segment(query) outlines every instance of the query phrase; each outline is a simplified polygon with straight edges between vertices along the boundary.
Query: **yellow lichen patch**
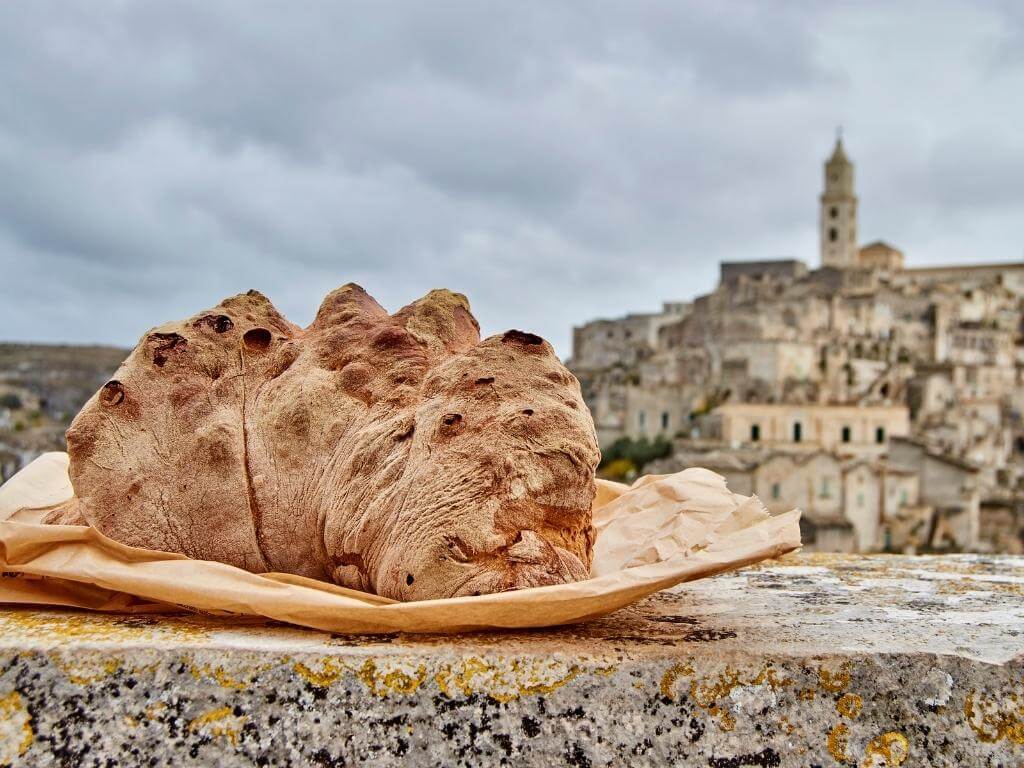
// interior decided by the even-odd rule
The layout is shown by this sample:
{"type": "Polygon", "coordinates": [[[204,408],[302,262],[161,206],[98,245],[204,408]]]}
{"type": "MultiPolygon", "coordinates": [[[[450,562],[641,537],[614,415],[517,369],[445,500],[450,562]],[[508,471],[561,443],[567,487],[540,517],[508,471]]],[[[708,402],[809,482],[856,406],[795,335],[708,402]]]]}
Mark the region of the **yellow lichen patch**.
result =
{"type": "MultiPolygon", "coordinates": [[[[716,720],[722,730],[729,731],[735,727],[735,718],[728,708],[717,704],[718,700],[729,695],[736,687],[755,687],[766,686],[772,690],[776,690],[790,686],[794,682],[789,678],[780,678],[774,667],[766,665],[754,677],[743,680],[738,671],[728,667],[716,679],[708,681],[696,680],[692,681],[690,687],[690,697],[716,720]]],[[[666,672],[662,679],[661,691],[664,696],[674,699],[674,686],[677,679],[681,674],[693,675],[693,668],[688,664],[684,667],[677,665],[666,672]]]]}
{"type": "Polygon", "coordinates": [[[1018,582],[996,581],[985,579],[979,579],[967,576],[956,579],[931,579],[930,581],[936,585],[936,593],[941,594],[956,594],[977,593],[1000,594],[1015,596],[1024,596],[1024,584],[1018,582]]]}
{"type": "Polygon", "coordinates": [[[865,758],[862,764],[862,768],[877,768],[895,766],[899,766],[906,760],[910,753],[909,742],[906,736],[898,732],[886,732],[868,742],[865,752],[865,758]]]}
{"type": "Polygon", "coordinates": [[[752,685],[760,685],[767,684],[771,689],[776,690],[787,687],[793,683],[792,678],[784,678],[780,679],[774,667],[767,665],[761,671],[750,683],[752,685]]]}
{"type": "Polygon", "coordinates": [[[1012,695],[1001,701],[980,696],[976,697],[976,692],[972,691],[966,696],[963,712],[968,724],[975,733],[980,741],[987,743],[995,743],[1005,738],[1015,744],[1024,745],[1024,706],[1018,696],[1012,695]]]}
{"type": "Polygon", "coordinates": [[[737,670],[726,667],[716,680],[709,682],[703,682],[699,680],[692,681],[690,687],[690,697],[701,707],[708,710],[709,714],[717,721],[720,728],[725,731],[731,731],[735,726],[735,719],[728,709],[717,705],[718,699],[726,696],[735,688],[743,684],[737,670]]]}
{"type": "Polygon", "coordinates": [[[816,693],[815,689],[811,688],[805,688],[807,689],[802,689],[798,692],[798,696],[800,700],[805,701],[810,701],[814,700],[816,693]]]}
{"type": "Polygon", "coordinates": [[[31,723],[31,717],[19,693],[13,690],[5,696],[0,697],[0,765],[8,766],[12,764],[27,751],[34,741],[34,734],[31,723]]]}
{"type": "Polygon", "coordinates": [[[736,670],[727,667],[713,682],[692,681],[690,688],[690,695],[699,706],[709,708],[714,705],[718,698],[728,695],[732,689],[742,684],[739,674],[736,670]]]}
{"type": "Polygon", "coordinates": [[[663,674],[660,685],[660,691],[663,697],[671,700],[675,700],[675,686],[680,676],[690,676],[695,672],[689,663],[683,664],[677,663],[673,665],[663,674]]]}
{"type": "Polygon", "coordinates": [[[718,722],[719,728],[723,731],[727,732],[731,731],[735,728],[736,722],[734,715],[726,708],[713,705],[709,710],[709,714],[718,722]]]}
{"type": "Polygon", "coordinates": [[[190,668],[191,674],[198,680],[205,678],[213,679],[220,687],[236,690],[244,690],[249,687],[260,674],[270,668],[270,664],[243,669],[244,679],[231,675],[221,666],[214,667],[208,664],[200,665],[191,664],[190,668]]]}
{"type": "Polygon", "coordinates": [[[837,723],[830,731],[827,737],[826,745],[829,752],[836,761],[841,763],[849,761],[847,750],[849,731],[848,727],[843,723],[837,723]]]}
{"type": "Polygon", "coordinates": [[[302,662],[294,662],[293,667],[294,671],[315,687],[324,688],[328,687],[338,680],[347,668],[343,663],[333,657],[326,657],[320,663],[320,669],[314,669],[302,662]]]}
{"type": "Polygon", "coordinates": [[[779,722],[779,727],[782,731],[788,735],[790,735],[794,733],[797,727],[793,725],[786,716],[782,716],[779,722]]]}
{"type": "Polygon", "coordinates": [[[543,662],[524,662],[517,659],[509,663],[501,662],[491,663],[476,657],[464,658],[458,665],[445,665],[435,676],[435,681],[443,694],[450,697],[458,690],[464,695],[483,693],[492,699],[501,702],[508,702],[526,695],[540,695],[549,694],[587,672],[607,676],[615,671],[614,667],[596,667],[588,670],[577,664],[570,665],[554,660],[543,662]]]}
{"type": "Polygon", "coordinates": [[[820,687],[824,690],[833,693],[837,693],[842,691],[849,685],[851,676],[851,665],[847,662],[837,671],[833,671],[824,666],[819,669],[819,679],[820,687]]]}
{"type": "Polygon", "coordinates": [[[836,702],[836,708],[839,714],[850,719],[856,719],[862,711],[863,705],[863,700],[858,694],[846,693],[836,702]]]}
{"type": "Polygon", "coordinates": [[[209,636],[210,630],[181,617],[163,617],[159,623],[141,622],[110,614],[68,613],[46,612],[35,610],[9,610],[0,615],[0,634],[58,643],[67,640],[135,642],[151,642],[159,637],[172,640],[177,644],[202,641],[209,636]]]}
{"type": "Polygon", "coordinates": [[[193,719],[188,726],[188,730],[193,733],[199,733],[215,737],[223,737],[228,739],[233,746],[237,746],[238,735],[246,720],[246,716],[235,716],[231,708],[224,706],[207,712],[193,719]]]}
{"type": "Polygon", "coordinates": [[[134,664],[129,668],[130,674],[135,676],[148,675],[154,675],[160,667],[160,663],[154,662],[149,664],[134,664]]]}
{"type": "Polygon", "coordinates": [[[414,693],[426,679],[427,673],[425,665],[419,664],[413,671],[406,671],[398,667],[385,671],[379,669],[375,661],[371,659],[367,659],[355,674],[375,696],[384,697],[393,693],[407,695],[414,693]]]}
{"type": "Polygon", "coordinates": [[[54,666],[61,670],[69,681],[76,685],[88,685],[104,679],[118,672],[122,665],[122,660],[107,657],[100,655],[84,654],[77,654],[72,659],[53,651],[48,655],[54,666]]]}

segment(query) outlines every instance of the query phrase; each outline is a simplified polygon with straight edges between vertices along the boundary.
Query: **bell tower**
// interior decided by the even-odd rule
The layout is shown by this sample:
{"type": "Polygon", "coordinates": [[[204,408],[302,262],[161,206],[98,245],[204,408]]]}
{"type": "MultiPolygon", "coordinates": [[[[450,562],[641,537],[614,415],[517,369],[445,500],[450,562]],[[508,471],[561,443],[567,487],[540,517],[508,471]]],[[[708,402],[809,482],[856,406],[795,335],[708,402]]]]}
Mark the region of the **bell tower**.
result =
{"type": "Polygon", "coordinates": [[[824,166],[824,191],[820,198],[820,238],[821,264],[825,267],[848,268],[857,266],[857,198],[854,192],[854,167],[845,153],[840,134],[837,138],[833,153],[824,166]]]}

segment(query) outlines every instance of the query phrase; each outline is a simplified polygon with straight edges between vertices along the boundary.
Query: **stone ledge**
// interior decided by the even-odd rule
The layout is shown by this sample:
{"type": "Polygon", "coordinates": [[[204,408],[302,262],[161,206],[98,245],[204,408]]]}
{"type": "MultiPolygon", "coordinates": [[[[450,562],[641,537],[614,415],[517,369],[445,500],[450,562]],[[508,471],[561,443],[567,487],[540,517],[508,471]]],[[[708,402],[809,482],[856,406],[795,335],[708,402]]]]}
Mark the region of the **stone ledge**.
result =
{"type": "Polygon", "coordinates": [[[1024,764],[1024,558],[967,556],[927,558],[805,555],[674,589],[598,622],[555,630],[458,636],[340,636],[265,624],[239,626],[201,617],[131,617],[26,609],[0,610],[0,764],[47,765],[374,765],[705,765],[714,768],[749,766],[995,766],[1024,764]]]}

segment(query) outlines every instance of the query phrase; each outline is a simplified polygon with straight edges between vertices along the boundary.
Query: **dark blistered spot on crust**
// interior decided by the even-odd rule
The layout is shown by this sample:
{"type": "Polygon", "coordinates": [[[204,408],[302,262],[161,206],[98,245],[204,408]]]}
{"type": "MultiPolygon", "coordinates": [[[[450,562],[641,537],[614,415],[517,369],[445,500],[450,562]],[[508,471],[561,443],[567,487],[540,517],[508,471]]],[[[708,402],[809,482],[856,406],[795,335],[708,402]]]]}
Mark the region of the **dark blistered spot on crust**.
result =
{"type": "Polygon", "coordinates": [[[532,346],[543,345],[544,341],[543,338],[535,334],[513,329],[505,332],[501,340],[505,343],[517,343],[532,346]]]}
{"type": "Polygon", "coordinates": [[[269,347],[272,340],[272,334],[268,329],[256,327],[249,330],[243,335],[243,342],[247,350],[254,352],[265,352],[269,347]]]}
{"type": "Polygon", "coordinates": [[[148,341],[154,345],[153,354],[153,362],[158,367],[163,367],[172,353],[184,347],[187,343],[185,338],[179,334],[175,333],[153,333],[148,336],[148,341]]]}
{"type": "Polygon", "coordinates": [[[441,417],[440,433],[444,436],[453,436],[459,433],[462,429],[464,424],[464,420],[462,415],[457,413],[448,413],[441,417]]]}
{"type": "Polygon", "coordinates": [[[100,389],[100,402],[105,406],[115,406],[121,404],[125,398],[125,392],[123,384],[119,381],[115,380],[110,380],[100,389]]]}
{"type": "Polygon", "coordinates": [[[229,316],[221,314],[219,315],[208,314],[200,318],[193,323],[193,327],[198,329],[207,328],[218,334],[221,334],[231,330],[235,325],[229,316]]]}

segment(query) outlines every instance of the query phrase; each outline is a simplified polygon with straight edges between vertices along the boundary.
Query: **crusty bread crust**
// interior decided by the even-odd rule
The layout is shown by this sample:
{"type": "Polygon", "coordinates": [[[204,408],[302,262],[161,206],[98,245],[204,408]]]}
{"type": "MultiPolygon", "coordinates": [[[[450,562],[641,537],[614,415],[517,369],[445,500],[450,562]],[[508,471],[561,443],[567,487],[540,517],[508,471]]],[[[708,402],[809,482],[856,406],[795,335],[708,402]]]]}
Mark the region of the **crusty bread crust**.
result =
{"type": "Polygon", "coordinates": [[[594,535],[590,512],[599,453],[592,421],[576,381],[541,337],[515,330],[482,341],[464,295],[436,290],[391,316],[356,284],[329,293],[308,329],[288,322],[264,296],[254,291],[227,299],[207,312],[148,331],[112,379],[85,406],[67,432],[75,498],[48,518],[53,523],[87,523],[123,543],[225,562],[254,572],[279,571],[311,577],[405,601],[484,593],[583,579],[589,571],[594,535]]]}

